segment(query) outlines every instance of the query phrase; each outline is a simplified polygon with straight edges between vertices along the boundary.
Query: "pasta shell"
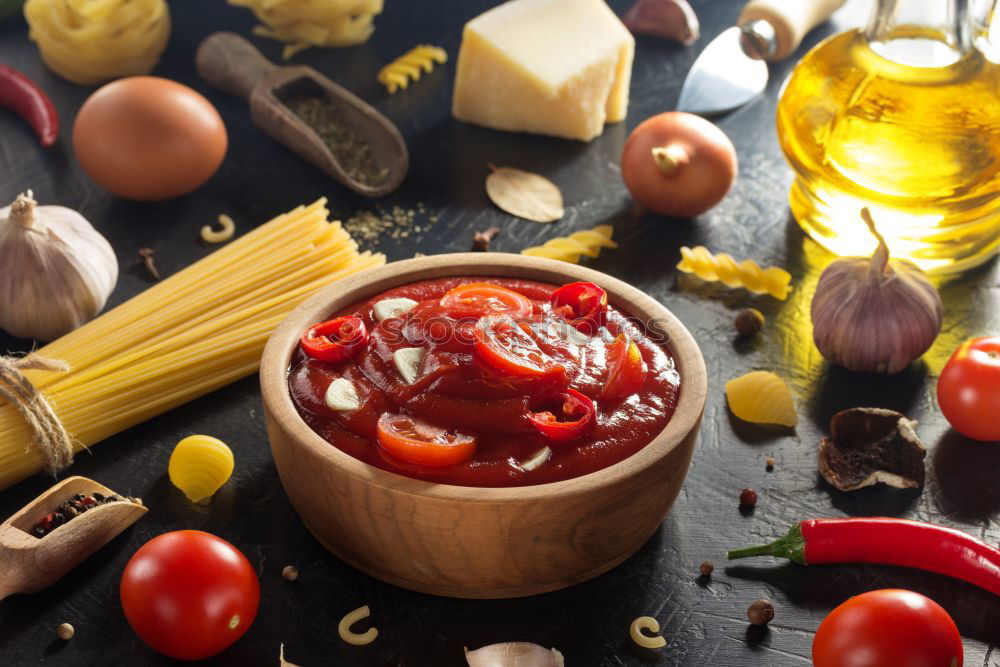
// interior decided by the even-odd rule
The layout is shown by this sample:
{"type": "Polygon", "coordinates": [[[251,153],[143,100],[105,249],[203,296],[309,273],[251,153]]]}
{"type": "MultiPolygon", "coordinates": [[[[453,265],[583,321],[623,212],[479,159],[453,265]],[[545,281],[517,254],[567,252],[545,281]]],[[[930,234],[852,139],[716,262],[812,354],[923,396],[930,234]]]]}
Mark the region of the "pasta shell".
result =
{"type": "Polygon", "coordinates": [[[229,447],[219,439],[204,435],[193,435],[181,440],[175,447],[168,464],[168,474],[172,483],[183,492],[190,501],[201,504],[208,504],[212,496],[229,480],[234,468],[234,456],[229,447]]]}
{"type": "Polygon", "coordinates": [[[790,427],[797,425],[797,416],[791,392],[785,382],[774,373],[766,371],[754,371],[726,382],[726,393],[729,406],[735,416],[750,423],[775,424],[790,427]]]}

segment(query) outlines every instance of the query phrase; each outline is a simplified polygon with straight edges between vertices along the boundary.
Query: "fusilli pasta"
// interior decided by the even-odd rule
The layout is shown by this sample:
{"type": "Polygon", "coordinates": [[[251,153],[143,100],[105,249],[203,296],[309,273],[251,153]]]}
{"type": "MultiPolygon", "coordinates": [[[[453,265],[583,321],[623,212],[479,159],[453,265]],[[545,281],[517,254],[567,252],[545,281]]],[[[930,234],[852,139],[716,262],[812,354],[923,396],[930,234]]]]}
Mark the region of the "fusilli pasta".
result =
{"type": "Polygon", "coordinates": [[[431,72],[435,62],[443,65],[447,60],[447,54],[444,49],[431,45],[418,45],[382,68],[377,75],[377,80],[387,87],[390,94],[394,93],[399,89],[407,88],[410,80],[419,80],[422,72],[431,72]]]}
{"type": "Polygon", "coordinates": [[[525,255],[544,257],[574,263],[579,263],[581,256],[597,257],[602,248],[617,248],[617,244],[611,239],[614,228],[610,225],[600,225],[591,229],[575,232],[565,237],[552,238],[541,246],[528,247],[520,252],[525,255]]]}
{"type": "Polygon", "coordinates": [[[768,294],[780,300],[786,299],[791,289],[789,283],[792,276],[783,269],[776,267],[763,269],[753,260],[745,260],[739,263],[729,255],[724,253],[713,255],[706,247],[698,246],[694,248],[681,247],[682,261],[676,266],[681,271],[694,274],[705,281],[717,281],[729,287],[741,287],[758,294],[768,294]]]}

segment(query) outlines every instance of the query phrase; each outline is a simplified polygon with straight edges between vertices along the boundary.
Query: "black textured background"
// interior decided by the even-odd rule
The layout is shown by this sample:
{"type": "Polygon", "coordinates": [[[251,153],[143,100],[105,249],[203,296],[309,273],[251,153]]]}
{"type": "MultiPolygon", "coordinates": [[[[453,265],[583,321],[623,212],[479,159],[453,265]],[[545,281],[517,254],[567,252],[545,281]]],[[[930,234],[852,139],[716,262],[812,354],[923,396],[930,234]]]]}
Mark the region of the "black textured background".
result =
{"type": "MultiPolygon", "coordinates": [[[[664,220],[635,211],[619,178],[617,162],[628,131],[645,117],[674,107],[684,74],[704,45],[737,17],[740,3],[724,0],[696,1],[703,37],[690,49],[649,37],[638,37],[629,118],[589,144],[486,130],[452,121],[448,108],[461,25],[493,2],[388,0],[370,43],[346,50],[308,50],[294,61],[310,64],[378,107],[399,125],[410,146],[412,167],[400,191],[375,203],[353,195],[254,129],[244,101],[211,89],[194,73],[193,52],[202,38],[221,28],[248,34],[254,22],[248,11],[216,0],[172,0],[174,32],[156,74],[191,84],[218,106],[230,133],[230,151],[218,175],[191,196],[156,205],[118,201],[89,182],[73,159],[70,137],[73,116],[92,89],[69,85],[43,68],[20,17],[0,23],[0,59],[34,77],[51,95],[64,121],[60,144],[44,153],[27,127],[10,113],[0,111],[0,198],[6,202],[30,186],[40,201],[78,208],[113,243],[122,268],[112,306],[150,286],[136,259],[139,246],[155,247],[160,269],[168,275],[211,251],[196,241],[200,226],[227,211],[242,230],[325,194],[335,215],[425,207],[426,232],[373,244],[391,259],[467,249],[473,231],[497,224],[503,231],[493,248],[513,252],[561,233],[612,222],[620,246],[588,264],[639,286],[667,305],[686,323],[702,346],[710,374],[710,393],[699,445],[682,493],[663,527],[637,555],[605,576],[565,591],[512,601],[461,601],[408,592],[363,576],[326,553],[306,531],[281,490],[267,444],[255,377],[245,380],[112,438],[80,456],[70,472],[93,477],[121,492],[144,497],[151,513],[62,581],[43,593],[0,601],[0,664],[119,665],[168,663],[134,637],[121,612],[116,589],[124,563],[146,539],[169,530],[194,527],[218,534],[243,550],[260,571],[263,606],[247,636],[212,662],[227,665],[275,665],[283,641],[288,659],[301,665],[462,665],[462,648],[509,640],[533,641],[562,650],[571,666],[639,664],[626,636],[630,620],[645,614],[657,617],[669,642],[661,661],[672,665],[808,665],[813,632],[826,613],[849,596],[875,588],[902,587],[928,594],[951,612],[964,637],[967,665],[1000,666],[1000,598],[943,576],[890,567],[834,566],[807,569],[761,560],[726,567],[726,547],[768,541],[801,518],[854,515],[902,516],[948,524],[995,543],[1000,541],[1000,446],[969,442],[948,429],[934,400],[935,377],[956,345],[970,335],[1000,332],[1000,270],[995,262],[941,289],[947,311],[943,333],[925,358],[895,378],[855,375],[826,365],[811,344],[808,306],[817,275],[830,259],[789,220],[785,193],[792,178],[776,144],[773,117],[777,91],[791,63],[775,66],[765,95],[719,121],[738,149],[741,170],[735,188],[720,206],[695,221],[664,220]],[[928,484],[922,492],[875,488],[842,494],[817,476],[815,448],[833,412],[860,404],[899,409],[920,420],[919,432],[930,448],[928,484]],[[792,271],[796,288],[786,303],[702,284],[674,271],[679,246],[699,244],[792,271]],[[236,474],[209,508],[191,506],[166,478],[166,463],[174,443],[189,433],[213,433],[236,451],[236,474]],[[565,192],[567,216],[551,227],[511,218],[491,207],[483,188],[486,161],[548,174],[565,192]],[[775,369],[791,383],[802,420],[794,433],[751,427],[733,420],[725,407],[724,381],[752,369],[775,369]],[[405,91],[389,97],[374,79],[376,69],[418,42],[443,45],[453,60],[405,91]],[[337,638],[339,617],[362,604],[370,605],[380,638],[367,647],[350,647],[337,638]],[[731,322],[737,308],[753,303],[770,321],[756,341],[736,343],[731,322]],[[774,599],[777,617],[763,637],[747,632],[746,607],[761,595],[774,599]],[[761,494],[756,513],[741,516],[736,495],[748,485],[761,494]],[[707,586],[696,580],[700,561],[715,560],[716,572],[707,586]],[[55,626],[73,622],[77,636],[66,644],[55,640],[55,626]],[[279,571],[292,562],[302,571],[297,583],[284,582],[279,571]],[[777,459],[775,472],[764,471],[767,456],[777,459]]],[[[53,480],[37,476],[0,493],[0,515],[7,516],[44,490],[53,480]]],[[[853,0],[805,43],[864,20],[867,0],[853,0]]],[[[0,337],[0,349],[26,350],[30,343],[0,337]]],[[[253,38],[269,57],[278,58],[279,44],[253,38]]]]}

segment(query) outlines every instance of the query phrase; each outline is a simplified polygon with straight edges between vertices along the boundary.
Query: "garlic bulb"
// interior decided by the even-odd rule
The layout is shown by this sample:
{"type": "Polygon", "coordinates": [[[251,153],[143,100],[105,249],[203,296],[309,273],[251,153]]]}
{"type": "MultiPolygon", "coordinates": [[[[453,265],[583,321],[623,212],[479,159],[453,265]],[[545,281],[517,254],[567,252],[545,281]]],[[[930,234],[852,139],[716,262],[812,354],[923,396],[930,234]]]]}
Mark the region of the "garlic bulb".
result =
{"type": "Polygon", "coordinates": [[[906,260],[889,260],[889,251],[884,239],[876,230],[869,211],[866,207],[861,213],[872,234],[879,240],[878,248],[871,258],[844,258],[832,262],[821,275],[811,305],[815,344],[823,356],[830,362],[855,371],[895,374],[901,371],[928,349],[941,330],[942,302],[936,290],[917,266],[906,260]]]}
{"type": "Polygon", "coordinates": [[[50,341],[78,327],[95,316],[103,307],[117,280],[118,264],[110,244],[77,212],[62,206],[37,206],[30,190],[8,207],[0,208],[0,279],[0,327],[15,336],[50,341]]]}

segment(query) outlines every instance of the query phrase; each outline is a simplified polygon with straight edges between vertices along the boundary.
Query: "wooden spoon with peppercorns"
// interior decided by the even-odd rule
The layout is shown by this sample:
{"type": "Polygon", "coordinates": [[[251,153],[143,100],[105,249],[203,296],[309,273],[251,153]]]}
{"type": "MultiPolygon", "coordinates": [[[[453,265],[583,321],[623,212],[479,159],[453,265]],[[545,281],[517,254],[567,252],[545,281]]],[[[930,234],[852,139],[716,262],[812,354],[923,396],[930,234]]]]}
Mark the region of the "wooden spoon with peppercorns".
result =
{"type": "Polygon", "coordinates": [[[110,489],[85,477],[75,476],[59,482],[0,525],[0,600],[14,593],[34,593],[51,585],[145,514],[147,509],[139,500],[119,495],[110,489]]]}

